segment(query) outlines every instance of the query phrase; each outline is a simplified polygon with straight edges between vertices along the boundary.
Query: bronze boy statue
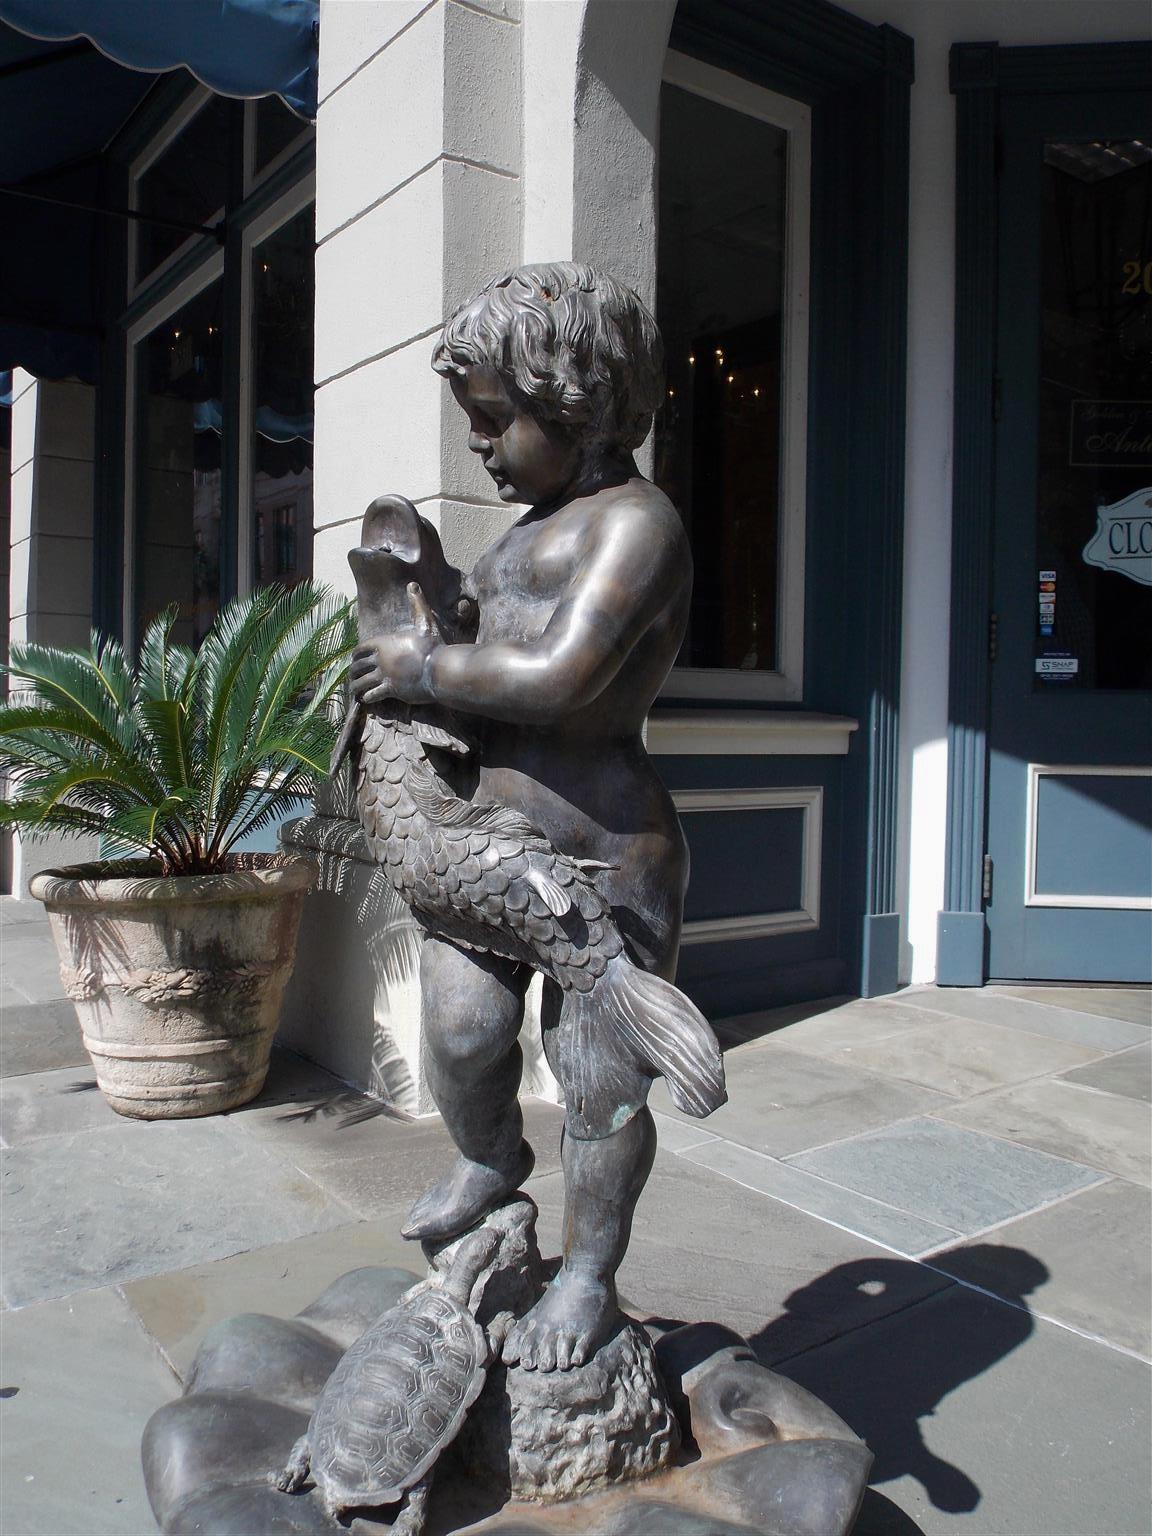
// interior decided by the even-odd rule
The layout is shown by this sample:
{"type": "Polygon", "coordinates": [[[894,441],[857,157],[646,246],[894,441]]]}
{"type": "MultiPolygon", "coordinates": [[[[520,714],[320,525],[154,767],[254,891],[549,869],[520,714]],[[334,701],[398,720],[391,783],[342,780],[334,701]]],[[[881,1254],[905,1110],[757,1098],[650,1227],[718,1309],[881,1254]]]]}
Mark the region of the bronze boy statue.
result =
{"type": "Polygon", "coordinates": [[[533,1166],[517,1098],[524,995],[534,969],[545,975],[544,1038],[566,1100],[563,1266],[540,1302],[508,1335],[502,1357],[528,1368],[565,1369],[591,1358],[618,1315],[614,1278],[627,1246],[635,1204],[652,1167],[656,1130],[645,1100],[653,1075],[662,1071],[678,1104],[702,1116],[724,1101],[723,1068],[715,1038],[697,1010],[672,986],[687,875],[686,847],[674,808],[641,743],[643,721],[678,652],[687,618],[692,562],[680,518],[663,493],[639,474],[632,456],[648,432],[661,389],[660,344],[654,321],[630,289],[580,264],[523,266],[491,283],[447,324],[432,357],[469,419],[469,440],[505,500],[530,508],[463,580],[444,563],[434,532],[402,498],[382,498],[366,516],[364,547],[351,553],[361,598],[361,643],[349,673],[360,708],[359,812],[377,857],[425,927],[421,975],[428,1082],[460,1154],[451,1170],[413,1207],[405,1235],[435,1241],[463,1232],[517,1188],[533,1166]],[[381,592],[398,561],[422,580],[407,587],[415,620],[390,629],[381,592]],[[472,778],[450,756],[474,745],[472,778]]]}

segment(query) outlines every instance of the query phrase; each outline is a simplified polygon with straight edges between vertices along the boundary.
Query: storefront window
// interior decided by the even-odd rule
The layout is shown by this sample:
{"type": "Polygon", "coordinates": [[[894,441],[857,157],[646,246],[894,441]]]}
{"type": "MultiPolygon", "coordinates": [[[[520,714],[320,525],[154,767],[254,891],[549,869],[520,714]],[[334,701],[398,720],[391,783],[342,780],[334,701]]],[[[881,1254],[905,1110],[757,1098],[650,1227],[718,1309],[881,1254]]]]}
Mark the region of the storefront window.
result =
{"type": "MultiPolygon", "coordinates": [[[[803,518],[803,416],[793,409],[802,372],[797,298],[807,276],[795,270],[793,224],[804,213],[790,181],[796,163],[791,141],[798,130],[714,98],[715,84],[730,78],[685,60],[687,79],[664,82],[661,109],[657,314],[667,353],[667,389],[656,432],[656,478],[681,511],[692,539],[696,578],[690,624],[679,664],[684,668],[781,677],[795,660],[795,635],[786,637],[783,586],[787,551],[800,558],[796,535],[803,518]],[[690,87],[693,69],[709,88],[708,95],[690,87]]],[[[746,85],[768,103],[780,100],[746,85]]]]}
{"type": "Polygon", "coordinates": [[[314,208],[310,205],[255,248],[252,261],[253,361],[251,448],[251,486],[254,538],[253,582],[294,584],[311,573],[312,558],[314,229],[314,208]]]}
{"type": "MultiPolygon", "coordinates": [[[[136,179],[136,209],[150,218],[194,225],[209,225],[223,210],[227,193],[233,103],[213,95],[136,179]]],[[[188,231],[143,221],[137,224],[137,281],[146,276],[189,239],[188,231]]]]}
{"type": "Polygon", "coordinates": [[[157,613],[174,601],[179,605],[178,639],[195,646],[204,637],[220,605],[221,589],[222,458],[221,454],[222,284],[218,280],[194,297],[136,344],[135,368],[139,403],[135,460],[136,629],[138,635],[157,613]]]}
{"type": "Polygon", "coordinates": [[[277,96],[262,98],[254,104],[255,129],[254,160],[254,171],[259,174],[309,130],[309,125],[288,108],[277,96]]]}
{"type": "Polygon", "coordinates": [[[128,363],[125,408],[130,425],[122,613],[124,635],[136,640],[153,616],[175,601],[179,609],[178,637],[199,645],[224,600],[262,584],[293,585],[312,574],[314,222],[311,176],[305,157],[312,129],[277,101],[228,102],[196,88],[188,91],[151,144],[136,160],[135,198],[140,209],[187,225],[227,217],[228,241],[191,241],[179,266],[165,259],[187,239],[178,231],[140,221],[135,278],[129,273],[123,322],[128,363]],[[225,207],[227,189],[237,192],[254,170],[298,155],[300,174],[270,198],[264,188],[225,207]]]}

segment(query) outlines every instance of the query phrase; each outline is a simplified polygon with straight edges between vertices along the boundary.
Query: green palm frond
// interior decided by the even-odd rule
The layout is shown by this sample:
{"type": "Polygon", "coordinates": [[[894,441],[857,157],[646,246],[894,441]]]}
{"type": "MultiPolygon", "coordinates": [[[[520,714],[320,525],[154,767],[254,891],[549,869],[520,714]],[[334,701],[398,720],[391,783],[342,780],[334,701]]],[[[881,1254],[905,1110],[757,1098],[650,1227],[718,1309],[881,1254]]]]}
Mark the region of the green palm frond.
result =
{"type": "Polygon", "coordinates": [[[307,799],[325,770],[337,730],[333,709],[356,633],[350,604],[320,586],[305,582],[292,589],[268,588],[225,606],[197,655],[171,640],[178,610],[169,608],[148,626],[134,670],[118,643],[95,634],[87,651],[64,651],[42,646],[14,646],[10,668],[18,696],[0,711],[0,772],[8,778],[8,799],[0,808],[0,825],[17,826],[30,835],[56,831],[98,832],[106,853],[148,853],[169,873],[207,873],[219,868],[239,838],[281,819],[307,799]]]}
{"type": "Polygon", "coordinates": [[[178,606],[171,605],[157,616],[148,626],[141,644],[135,679],[136,697],[141,702],[166,701],[183,698],[195,655],[190,648],[173,643],[171,634],[179,615],[178,606]]]}

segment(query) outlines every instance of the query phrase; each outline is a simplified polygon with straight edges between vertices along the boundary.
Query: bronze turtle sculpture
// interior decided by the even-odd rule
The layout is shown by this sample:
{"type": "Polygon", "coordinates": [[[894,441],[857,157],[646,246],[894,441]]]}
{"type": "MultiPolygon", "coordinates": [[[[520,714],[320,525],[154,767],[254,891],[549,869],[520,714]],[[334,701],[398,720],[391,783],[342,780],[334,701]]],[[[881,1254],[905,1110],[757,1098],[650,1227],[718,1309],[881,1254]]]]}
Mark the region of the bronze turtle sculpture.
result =
{"type": "Polygon", "coordinates": [[[328,1514],[337,1520],[345,1511],[403,1501],[391,1529],[406,1536],[417,1536],[423,1527],[433,1464],[457,1433],[484,1384],[492,1353],[487,1335],[467,1305],[471,1290],[500,1245],[500,1232],[484,1226],[463,1239],[447,1271],[413,1287],[345,1352],[316,1403],[306,1434],[295,1444],[287,1466],[273,1481],[282,1492],[297,1492],[311,1479],[328,1514]]]}

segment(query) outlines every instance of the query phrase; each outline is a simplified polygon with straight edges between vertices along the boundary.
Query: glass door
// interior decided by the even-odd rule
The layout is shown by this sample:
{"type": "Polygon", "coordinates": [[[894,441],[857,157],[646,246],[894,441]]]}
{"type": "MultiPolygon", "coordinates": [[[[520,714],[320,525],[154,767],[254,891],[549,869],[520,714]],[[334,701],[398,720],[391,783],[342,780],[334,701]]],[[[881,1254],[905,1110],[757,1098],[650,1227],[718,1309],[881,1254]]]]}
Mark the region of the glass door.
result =
{"type": "Polygon", "coordinates": [[[1152,967],[1152,147],[1141,131],[1147,105],[1118,95],[1109,99],[1025,98],[1005,105],[1000,229],[999,366],[989,827],[989,975],[994,978],[1146,981],[1152,967]]]}

